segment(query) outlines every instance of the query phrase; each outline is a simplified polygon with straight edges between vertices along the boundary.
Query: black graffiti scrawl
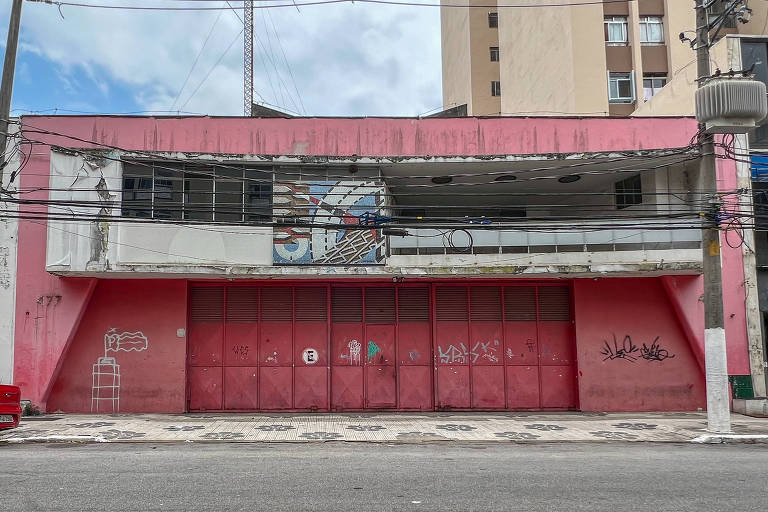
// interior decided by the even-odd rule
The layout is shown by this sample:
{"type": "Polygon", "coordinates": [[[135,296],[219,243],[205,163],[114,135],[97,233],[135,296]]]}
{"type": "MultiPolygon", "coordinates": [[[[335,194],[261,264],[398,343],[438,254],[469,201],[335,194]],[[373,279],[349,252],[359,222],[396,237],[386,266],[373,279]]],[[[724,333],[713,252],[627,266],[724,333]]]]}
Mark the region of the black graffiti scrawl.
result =
{"type": "Polygon", "coordinates": [[[641,349],[641,354],[642,358],[648,361],[656,361],[660,362],[670,358],[674,358],[676,355],[670,354],[668,350],[661,348],[658,342],[660,336],[657,336],[649,347],[644,344],[641,349]]]}
{"type": "Polygon", "coordinates": [[[650,346],[644,343],[639,347],[634,344],[630,335],[625,335],[620,345],[615,334],[613,334],[613,342],[611,345],[606,339],[599,353],[604,356],[603,361],[614,360],[619,359],[634,363],[641,359],[651,362],[661,362],[667,359],[673,358],[676,356],[670,353],[667,349],[662,348],[659,343],[660,336],[657,336],[653,341],[650,346]]]}

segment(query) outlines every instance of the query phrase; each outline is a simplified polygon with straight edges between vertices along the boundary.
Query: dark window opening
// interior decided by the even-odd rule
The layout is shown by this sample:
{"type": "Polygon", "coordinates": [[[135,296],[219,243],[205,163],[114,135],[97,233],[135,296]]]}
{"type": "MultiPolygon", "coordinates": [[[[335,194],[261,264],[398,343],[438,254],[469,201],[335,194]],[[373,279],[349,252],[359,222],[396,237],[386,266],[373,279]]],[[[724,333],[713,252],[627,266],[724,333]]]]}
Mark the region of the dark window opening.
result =
{"type": "Polygon", "coordinates": [[[491,47],[489,48],[490,52],[490,61],[493,62],[498,62],[500,54],[499,53],[499,47],[491,47]]]}
{"type": "Polygon", "coordinates": [[[618,182],[615,185],[616,205],[617,209],[622,209],[633,205],[642,204],[642,192],[641,179],[640,175],[634,176],[618,182]]]}
{"type": "Polygon", "coordinates": [[[491,84],[491,96],[498,97],[496,96],[501,96],[501,88],[500,81],[492,81],[491,84]]]}
{"type": "Polygon", "coordinates": [[[496,12],[489,12],[488,15],[488,24],[489,28],[498,28],[498,13],[496,12]]]}
{"type": "Polygon", "coordinates": [[[251,223],[269,221],[272,216],[272,168],[256,168],[240,163],[228,163],[222,164],[194,162],[132,161],[123,163],[123,184],[122,215],[127,217],[198,222],[251,223]]]}

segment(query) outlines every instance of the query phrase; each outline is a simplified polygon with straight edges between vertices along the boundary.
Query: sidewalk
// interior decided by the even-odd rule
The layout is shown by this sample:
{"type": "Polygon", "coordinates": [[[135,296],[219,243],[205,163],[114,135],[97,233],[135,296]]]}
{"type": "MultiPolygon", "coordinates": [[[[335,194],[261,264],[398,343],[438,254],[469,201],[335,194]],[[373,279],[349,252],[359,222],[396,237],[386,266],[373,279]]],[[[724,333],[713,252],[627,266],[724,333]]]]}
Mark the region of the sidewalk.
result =
{"type": "MultiPolygon", "coordinates": [[[[165,415],[155,414],[85,415],[63,414],[23,418],[18,429],[0,432],[0,443],[59,441],[110,442],[306,442],[332,441],[404,443],[437,441],[528,442],[724,442],[723,436],[706,437],[706,413],[423,413],[377,414],[333,413],[329,414],[199,414],[165,415]]],[[[768,420],[733,414],[732,419],[735,437],[726,441],[768,442],[768,420]]]]}

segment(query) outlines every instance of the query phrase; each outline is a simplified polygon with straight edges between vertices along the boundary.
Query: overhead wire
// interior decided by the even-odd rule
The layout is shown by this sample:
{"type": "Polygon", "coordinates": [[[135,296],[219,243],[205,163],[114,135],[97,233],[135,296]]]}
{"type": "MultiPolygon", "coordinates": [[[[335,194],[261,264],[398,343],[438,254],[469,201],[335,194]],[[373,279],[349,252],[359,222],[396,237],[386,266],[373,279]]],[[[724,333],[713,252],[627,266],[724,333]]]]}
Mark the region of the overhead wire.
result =
{"type": "Polygon", "coordinates": [[[178,101],[192,74],[209,40],[224,11],[219,11],[219,12],[208,32],[193,62],[191,67],[184,80],[170,108],[172,112],[178,101]]]}
{"type": "MultiPolygon", "coordinates": [[[[294,8],[306,6],[337,4],[348,3],[353,4],[357,3],[415,7],[436,7],[474,9],[478,8],[482,9],[539,8],[549,8],[599,5],[617,3],[630,3],[638,0],[594,0],[572,1],[556,3],[518,4],[461,4],[413,2],[392,0],[316,0],[311,1],[284,3],[275,3],[253,6],[254,9],[294,8]]],[[[70,6],[75,7],[122,10],[184,11],[222,10],[222,7],[208,7],[186,6],[173,7],[169,6],[150,6],[130,5],[98,4],[68,1],[46,0],[26,0],[30,2],[42,3],[59,7],[70,6]]],[[[237,8],[244,10],[244,6],[237,8]]]]}
{"type": "Polygon", "coordinates": [[[181,106],[182,110],[196,94],[212,73],[231,49],[240,36],[244,31],[244,27],[235,37],[232,41],[227,47],[197,86],[192,93],[187,99],[181,106]]]}

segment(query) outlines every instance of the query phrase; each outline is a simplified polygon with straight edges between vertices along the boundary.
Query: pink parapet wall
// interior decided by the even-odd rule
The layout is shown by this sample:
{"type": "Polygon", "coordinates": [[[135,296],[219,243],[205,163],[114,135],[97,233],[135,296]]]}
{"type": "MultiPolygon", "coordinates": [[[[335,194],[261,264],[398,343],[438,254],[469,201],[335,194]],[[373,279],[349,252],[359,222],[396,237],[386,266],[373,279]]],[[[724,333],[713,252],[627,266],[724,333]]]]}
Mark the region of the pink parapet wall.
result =
{"type": "Polygon", "coordinates": [[[73,147],[86,147],[90,145],[73,139],[37,132],[41,129],[107,145],[145,151],[178,151],[260,155],[301,155],[370,157],[507,155],[635,150],[687,146],[696,130],[696,121],[691,118],[511,118],[310,118],[278,119],[189,117],[185,118],[24,116],[22,120],[27,138],[73,147]]]}
{"type": "Polygon", "coordinates": [[[580,408],[584,411],[658,411],[693,410],[706,407],[704,375],[658,278],[601,278],[597,279],[578,279],[574,281],[574,298],[580,408]]]}

